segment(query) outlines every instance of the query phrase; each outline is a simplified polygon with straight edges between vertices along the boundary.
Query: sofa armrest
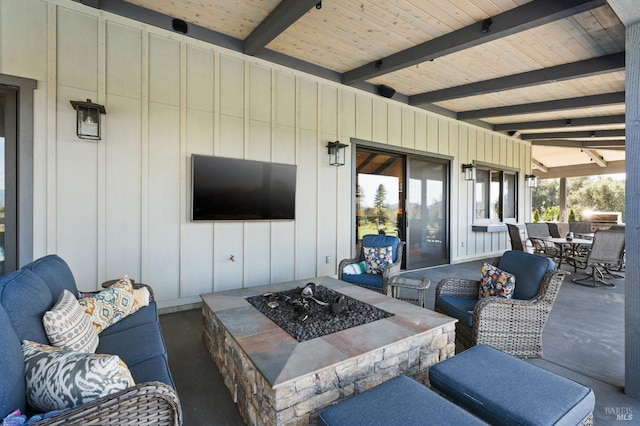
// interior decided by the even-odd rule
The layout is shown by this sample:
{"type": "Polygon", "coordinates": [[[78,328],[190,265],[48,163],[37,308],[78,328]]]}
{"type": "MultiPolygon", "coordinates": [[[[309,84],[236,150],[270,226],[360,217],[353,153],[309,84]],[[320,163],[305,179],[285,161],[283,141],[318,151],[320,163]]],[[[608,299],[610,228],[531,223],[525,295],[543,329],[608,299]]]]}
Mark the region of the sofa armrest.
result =
{"type": "Polygon", "coordinates": [[[122,391],[96,400],[36,423],[39,426],[61,425],[112,424],[156,424],[180,426],[183,421],[180,403],[177,393],[169,386],[160,382],[149,382],[139,384],[122,391]]]}
{"type": "Polygon", "coordinates": [[[477,298],[478,296],[480,282],[477,280],[448,277],[442,279],[438,284],[436,288],[436,295],[461,297],[470,298],[477,298]]]}

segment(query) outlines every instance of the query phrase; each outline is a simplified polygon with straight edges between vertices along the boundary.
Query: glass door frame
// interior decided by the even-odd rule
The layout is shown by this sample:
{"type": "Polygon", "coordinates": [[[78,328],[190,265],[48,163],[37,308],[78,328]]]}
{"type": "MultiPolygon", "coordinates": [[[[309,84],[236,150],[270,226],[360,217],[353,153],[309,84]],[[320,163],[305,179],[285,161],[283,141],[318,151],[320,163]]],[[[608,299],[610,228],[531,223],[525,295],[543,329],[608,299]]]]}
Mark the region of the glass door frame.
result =
{"type": "MultiPolygon", "coordinates": [[[[409,159],[412,158],[441,162],[446,168],[444,175],[446,179],[443,190],[445,200],[443,200],[446,210],[445,214],[446,234],[445,242],[446,246],[446,263],[441,264],[451,264],[451,180],[453,156],[450,156],[430,153],[409,149],[396,147],[356,138],[351,138],[351,155],[352,173],[351,221],[350,219],[352,229],[351,236],[351,246],[355,248],[358,242],[357,237],[357,199],[356,195],[357,189],[357,170],[356,153],[359,148],[380,152],[381,154],[398,155],[404,156],[404,162],[403,189],[402,187],[403,199],[401,200],[402,210],[402,217],[398,220],[402,225],[402,229],[400,230],[401,240],[406,242],[407,234],[407,224],[406,201],[407,194],[409,173],[408,168],[409,159]]],[[[403,256],[402,269],[406,269],[406,257],[407,255],[406,250],[403,256]]]]}

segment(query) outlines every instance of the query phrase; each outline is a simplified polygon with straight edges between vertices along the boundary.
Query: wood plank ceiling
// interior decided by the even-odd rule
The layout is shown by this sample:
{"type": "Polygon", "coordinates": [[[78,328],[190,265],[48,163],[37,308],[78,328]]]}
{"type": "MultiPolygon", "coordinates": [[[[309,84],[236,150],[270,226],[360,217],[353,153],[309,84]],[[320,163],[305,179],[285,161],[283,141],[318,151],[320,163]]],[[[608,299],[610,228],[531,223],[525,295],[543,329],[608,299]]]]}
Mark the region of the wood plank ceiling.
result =
{"type": "Polygon", "coordinates": [[[535,174],[543,178],[624,172],[625,115],[625,27],[606,0],[219,0],[78,0],[83,3],[172,30],[186,31],[174,25],[176,19],[185,21],[187,35],[376,93],[381,85],[395,89],[394,99],[532,141],[535,174]]]}

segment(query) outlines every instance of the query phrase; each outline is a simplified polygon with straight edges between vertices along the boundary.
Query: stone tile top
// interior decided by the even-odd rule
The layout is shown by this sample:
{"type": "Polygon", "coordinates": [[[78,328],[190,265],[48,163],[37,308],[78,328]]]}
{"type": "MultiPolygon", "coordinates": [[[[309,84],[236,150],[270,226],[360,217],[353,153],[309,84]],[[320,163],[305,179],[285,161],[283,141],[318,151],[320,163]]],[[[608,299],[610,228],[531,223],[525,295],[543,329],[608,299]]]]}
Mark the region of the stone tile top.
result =
{"type": "Polygon", "coordinates": [[[311,279],[205,294],[201,296],[204,304],[219,320],[255,366],[274,389],[302,376],[314,373],[329,366],[397,343],[432,329],[455,323],[456,319],[329,277],[320,277],[311,279]],[[304,286],[309,282],[313,282],[396,315],[387,318],[303,342],[299,342],[285,332],[246,301],[246,297],[272,292],[288,290],[304,286]]]}

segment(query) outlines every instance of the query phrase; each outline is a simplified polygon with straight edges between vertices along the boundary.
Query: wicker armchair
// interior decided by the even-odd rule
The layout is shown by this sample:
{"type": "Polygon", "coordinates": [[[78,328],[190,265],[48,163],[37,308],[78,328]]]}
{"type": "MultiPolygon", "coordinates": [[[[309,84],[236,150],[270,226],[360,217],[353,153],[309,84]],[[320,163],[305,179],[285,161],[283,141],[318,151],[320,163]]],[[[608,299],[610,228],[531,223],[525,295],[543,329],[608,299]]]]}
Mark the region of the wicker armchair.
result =
{"type": "Polygon", "coordinates": [[[405,243],[395,236],[377,235],[365,235],[359,244],[357,250],[357,256],[350,259],[344,259],[339,263],[338,270],[338,279],[357,285],[391,296],[391,288],[388,284],[392,278],[400,274],[401,265],[404,247],[405,243]],[[345,274],[344,271],[347,265],[358,263],[365,261],[364,247],[392,247],[392,262],[386,265],[382,270],[381,274],[364,273],[356,275],[345,274]]]}
{"type": "Polygon", "coordinates": [[[517,251],[508,251],[493,262],[495,266],[516,276],[516,285],[512,299],[493,297],[478,299],[480,281],[455,278],[443,278],[436,287],[435,310],[457,318],[456,329],[456,341],[465,349],[478,344],[485,344],[521,358],[543,357],[542,332],[564,278],[564,272],[555,268],[551,259],[538,255],[517,251]]]}

